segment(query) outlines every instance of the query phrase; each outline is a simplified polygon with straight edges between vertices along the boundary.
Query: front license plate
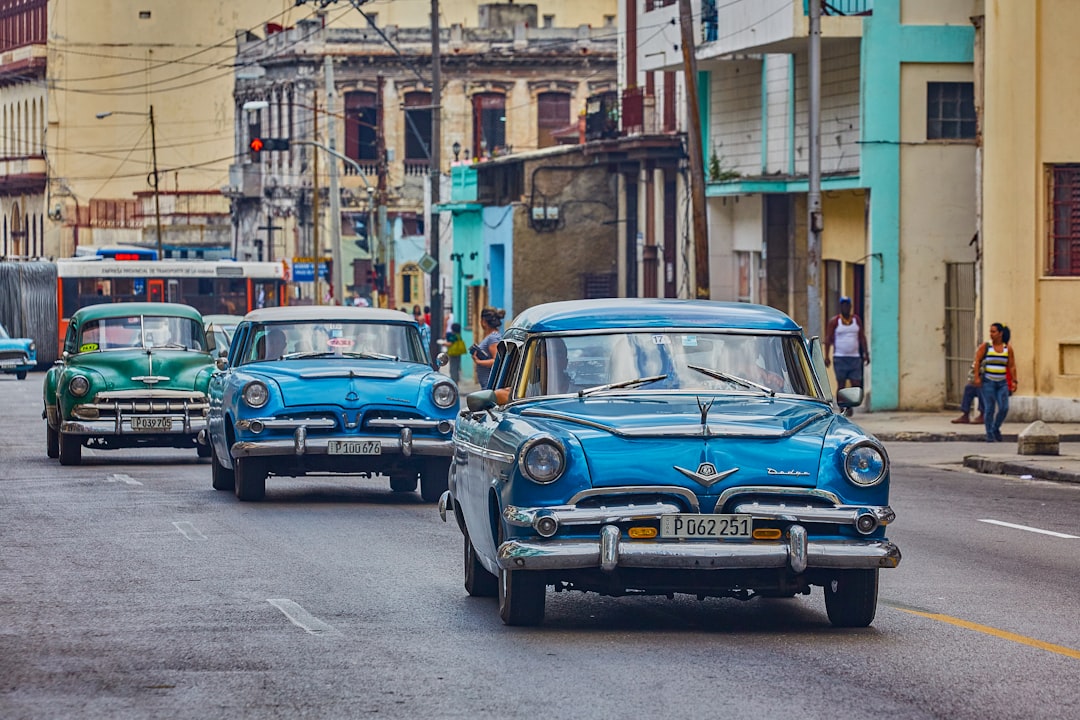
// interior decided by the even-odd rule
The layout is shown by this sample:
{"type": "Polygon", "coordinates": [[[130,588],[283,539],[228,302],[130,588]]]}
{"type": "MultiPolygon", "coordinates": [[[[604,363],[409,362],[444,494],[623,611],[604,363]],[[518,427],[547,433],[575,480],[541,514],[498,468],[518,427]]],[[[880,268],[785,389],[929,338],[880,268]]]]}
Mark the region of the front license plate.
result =
{"type": "Polygon", "coordinates": [[[328,443],[328,454],[335,455],[380,455],[382,447],[380,441],[350,441],[330,440],[328,443]]]}
{"type": "Polygon", "coordinates": [[[172,429],[172,417],[133,417],[131,420],[131,426],[133,431],[168,431],[172,429]]]}
{"type": "Polygon", "coordinates": [[[718,514],[674,514],[676,515],[661,515],[660,532],[661,538],[678,539],[748,539],[752,537],[752,517],[748,515],[718,514]]]}

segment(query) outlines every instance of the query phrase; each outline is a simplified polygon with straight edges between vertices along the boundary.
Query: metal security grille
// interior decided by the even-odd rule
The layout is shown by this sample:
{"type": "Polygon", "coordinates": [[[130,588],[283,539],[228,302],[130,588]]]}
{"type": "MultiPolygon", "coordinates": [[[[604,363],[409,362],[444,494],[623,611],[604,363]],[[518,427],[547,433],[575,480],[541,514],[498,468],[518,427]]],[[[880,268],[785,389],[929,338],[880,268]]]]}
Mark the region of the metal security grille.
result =
{"type": "Polygon", "coordinates": [[[1062,276],[1073,276],[1080,275],[1080,164],[1064,164],[1048,167],[1046,172],[1048,184],[1049,211],[1050,215],[1048,226],[1050,235],[1049,242],[1048,273],[1053,275],[1062,276]]]}
{"type": "Polygon", "coordinates": [[[968,373],[974,358],[978,335],[975,326],[975,263],[946,263],[945,301],[946,367],[946,406],[958,406],[967,380],[968,373]]]}

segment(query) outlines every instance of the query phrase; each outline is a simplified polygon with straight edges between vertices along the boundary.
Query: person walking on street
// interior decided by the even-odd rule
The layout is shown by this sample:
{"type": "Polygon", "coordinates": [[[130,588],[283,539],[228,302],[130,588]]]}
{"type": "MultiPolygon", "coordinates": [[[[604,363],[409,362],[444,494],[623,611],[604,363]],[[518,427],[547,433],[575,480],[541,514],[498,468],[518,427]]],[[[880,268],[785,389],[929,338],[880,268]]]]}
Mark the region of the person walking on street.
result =
{"type": "MultiPolygon", "coordinates": [[[[972,422],[970,415],[975,399],[979,396],[980,392],[979,388],[974,383],[975,378],[974,365],[969,370],[966,384],[964,388],[960,405],[961,415],[950,422],[953,424],[971,424],[972,422]]],[[[980,412],[973,422],[976,424],[984,424],[984,417],[982,401],[980,398],[979,402],[980,412]]]]}
{"type": "Polygon", "coordinates": [[[430,347],[431,341],[431,332],[430,327],[425,320],[419,305],[414,305],[412,312],[414,319],[418,324],[422,343],[426,351],[430,347]]]}
{"type": "Polygon", "coordinates": [[[472,346],[469,351],[472,356],[476,373],[476,379],[481,388],[487,388],[495,356],[498,343],[501,339],[500,327],[506,311],[492,307],[485,307],[481,313],[481,326],[484,336],[480,341],[472,346]]]}
{"type": "Polygon", "coordinates": [[[461,357],[468,352],[461,333],[461,324],[454,322],[449,330],[444,341],[447,347],[446,351],[449,359],[449,374],[456,384],[460,382],[460,375],[461,357]]]}
{"type": "MultiPolygon", "coordinates": [[[[824,353],[824,362],[826,367],[833,366],[838,390],[847,387],[849,382],[854,387],[863,387],[863,366],[870,362],[868,343],[861,318],[852,312],[851,298],[843,295],[839,300],[840,313],[831,319],[826,327],[824,353]]],[[[851,408],[846,408],[843,413],[850,418],[853,412],[851,408]]]]}
{"type": "Polygon", "coordinates": [[[990,341],[981,345],[978,350],[973,364],[974,380],[975,386],[981,388],[981,398],[987,442],[997,442],[1002,441],[1001,426],[1009,410],[1009,395],[1017,389],[1018,383],[1014,353],[1010,345],[1011,333],[1009,328],[1000,323],[993,323],[990,327],[990,341]]]}

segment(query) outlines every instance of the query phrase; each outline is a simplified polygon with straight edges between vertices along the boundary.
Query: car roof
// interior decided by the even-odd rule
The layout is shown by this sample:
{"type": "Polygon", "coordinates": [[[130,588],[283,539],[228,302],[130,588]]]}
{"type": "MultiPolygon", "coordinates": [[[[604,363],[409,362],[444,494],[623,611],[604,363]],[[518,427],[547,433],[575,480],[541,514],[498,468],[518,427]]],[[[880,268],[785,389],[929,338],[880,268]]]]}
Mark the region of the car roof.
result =
{"type": "Polygon", "coordinates": [[[264,323],[281,322],[328,321],[342,320],[363,321],[401,322],[414,323],[412,315],[396,310],[378,308],[351,306],[287,306],[260,309],[252,311],[243,317],[245,321],[264,323]]]}
{"type": "Polygon", "coordinates": [[[741,329],[797,332],[802,328],[787,315],[774,308],[757,304],[698,300],[627,298],[564,301],[542,304],[529,308],[517,316],[507,330],[519,329],[528,332],[565,332],[596,329],[672,328],[741,329]]]}
{"type": "Polygon", "coordinates": [[[208,325],[212,324],[225,325],[236,325],[243,320],[243,316],[230,314],[208,314],[203,316],[204,323],[208,325]]]}
{"type": "Polygon", "coordinates": [[[129,317],[142,315],[157,316],[175,316],[189,318],[202,323],[202,316],[196,309],[186,304],[155,302],[122,302],[118,303],[107,303],[97,304],[81,308],[72,316],[72,320],[79,322],[108,318],[129,317]]]}

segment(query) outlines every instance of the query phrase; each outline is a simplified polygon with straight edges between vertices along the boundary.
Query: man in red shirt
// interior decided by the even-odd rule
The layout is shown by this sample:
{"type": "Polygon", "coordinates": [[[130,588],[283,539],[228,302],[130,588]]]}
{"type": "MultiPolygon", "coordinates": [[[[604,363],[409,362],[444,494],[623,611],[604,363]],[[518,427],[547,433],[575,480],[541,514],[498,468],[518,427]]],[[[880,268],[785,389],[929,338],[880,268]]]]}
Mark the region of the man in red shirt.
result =
{"type": "MultiPolygon", "coordinates": [[[[854,387],[863,387],[863,365],[870,363],[869,347],[861,318],[852,312],[851,297],[844,296],[839,299],[840,313],[829,320],[825,331],[824,360],[826,367],[833,366],[838,390],[847,387],[849,382],[854,387]]],[[[852,408],[846,408],[844,412],[848,416],[852,416],[852,408]]]]}

